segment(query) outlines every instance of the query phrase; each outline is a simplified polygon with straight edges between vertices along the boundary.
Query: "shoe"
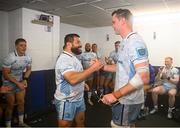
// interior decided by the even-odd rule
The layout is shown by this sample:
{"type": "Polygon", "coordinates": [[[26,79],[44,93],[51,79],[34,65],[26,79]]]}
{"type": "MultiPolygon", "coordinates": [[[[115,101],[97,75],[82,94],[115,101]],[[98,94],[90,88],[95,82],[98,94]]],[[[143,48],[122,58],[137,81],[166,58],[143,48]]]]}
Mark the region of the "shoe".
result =
{"type": "Polygon", "coordinates": [[[145,115],[146,117],[144,109],[141,109],[139,115],[138,114],[138,119],[145,119],[145,115]]]}
{"type": "Polygon", "coordinates": [[[150,112],[150,114],[153,114],[157,112],[158,110],[155,108],[153,108],[150,112]]]}
{"type": "Polygon", "coordinates": [[[99,89],[99,94],[102,95],[104,94],[104,89],[99,89]]]}
{"type": "Polygon", "coordinates": [[[92,99],[88,98],[88,103],[92,106],[95,104],[90,100],[92,99]]]}
{"type": "Polygon", "coordinates": [[[170,119],[172,119],[172,112],[168,112],[167,118],[170,119]]]}
{"type": "Polygon", "coordinates": [[[149,115],[149,107],[144,107],[144,112],[145,116],[149,115]]]}
{"type": "Polygon", "coordinates": [[[25,123],[19,123],[19,127],[29,127],[30,128],[30,126],[25,123]]]}
{"type": "Polygon", "coordinates": [[[112,128],[114,127],[115,128],[121,127],[120,126],[114,123],[112,119],[111,122],[112,123],[110,123],[112,128]]]}

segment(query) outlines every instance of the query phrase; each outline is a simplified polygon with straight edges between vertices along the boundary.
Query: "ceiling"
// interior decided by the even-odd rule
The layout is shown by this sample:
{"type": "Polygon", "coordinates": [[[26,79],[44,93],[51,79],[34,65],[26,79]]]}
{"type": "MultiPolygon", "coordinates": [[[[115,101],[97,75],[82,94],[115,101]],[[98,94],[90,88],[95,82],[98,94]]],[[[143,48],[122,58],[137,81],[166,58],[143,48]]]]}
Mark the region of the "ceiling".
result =
{"type": "Polygon", "coordinates": [[[65,23],[89,28],[94,27],[110,26],[111,24],[111,13],[115,10],[119,8],[126,8],[130,9],[133,13],[135,15],[141,15],[143,14],[154,13],[171,12],[180,11],[180,0],[0,0],[0,11],[11,11],[15,9],[23,7],[35,10],[37,10],[52,14],[57,15],[61,17],[61,22],[65,23]]]}

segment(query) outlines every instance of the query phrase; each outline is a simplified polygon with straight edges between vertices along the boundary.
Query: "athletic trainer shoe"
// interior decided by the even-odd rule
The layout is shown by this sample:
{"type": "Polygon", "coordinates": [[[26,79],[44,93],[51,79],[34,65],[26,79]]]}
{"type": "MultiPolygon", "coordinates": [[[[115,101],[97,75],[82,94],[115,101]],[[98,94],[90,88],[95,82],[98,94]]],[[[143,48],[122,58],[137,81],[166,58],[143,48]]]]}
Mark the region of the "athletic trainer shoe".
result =
{"type": "Polygon", "coordinates": [[[29,127],[30,128],[30,126],[25,123],[19,123],[19,127],[29,127]]]}
{"type": "Polygon", "coordinates": [[[170,119],[172,119],[172,112],[168,112],[167,118],[170,119]]]}
{"type": "Polygon", "coordinates": [[[88,98],[88,103],[92,106],[95,104],[90,100],[92,99],[88,98]]]}
{"type": "Polygon", "coordinates": [[[150,114],[153,114],[157,112],[159,110],[155,108],[153,108],[150,112],[150,114]]]}

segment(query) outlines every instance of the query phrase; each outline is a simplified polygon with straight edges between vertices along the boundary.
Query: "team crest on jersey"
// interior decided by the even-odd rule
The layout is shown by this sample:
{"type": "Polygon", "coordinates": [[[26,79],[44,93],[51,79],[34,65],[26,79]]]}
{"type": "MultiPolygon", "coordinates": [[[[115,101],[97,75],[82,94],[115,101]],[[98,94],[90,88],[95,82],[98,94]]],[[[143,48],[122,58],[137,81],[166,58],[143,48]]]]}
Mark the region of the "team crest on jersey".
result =
{"type": "Polygon", "coordinates": [[[144,48],[139,48],[138,47],[137,52],[139,56],[143,56],[146,55],[146,49],[144,48]]]}

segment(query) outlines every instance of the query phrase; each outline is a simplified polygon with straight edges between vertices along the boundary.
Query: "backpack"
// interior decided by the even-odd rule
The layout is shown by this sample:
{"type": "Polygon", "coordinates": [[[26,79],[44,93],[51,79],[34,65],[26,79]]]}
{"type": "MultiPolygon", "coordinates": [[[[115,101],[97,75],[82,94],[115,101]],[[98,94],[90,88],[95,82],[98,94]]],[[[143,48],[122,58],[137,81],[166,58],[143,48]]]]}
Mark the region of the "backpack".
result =
{"type": "Polygon", "coordinates": [[[150,64],[149,65],[149,70],[150,76],[149,85],[150,85],[154,84],[155,80],[155,71],[154,67],[150,64]]]}

